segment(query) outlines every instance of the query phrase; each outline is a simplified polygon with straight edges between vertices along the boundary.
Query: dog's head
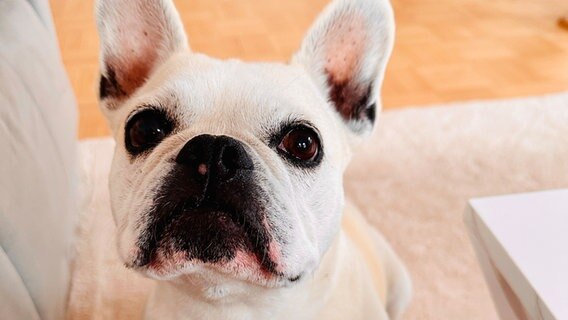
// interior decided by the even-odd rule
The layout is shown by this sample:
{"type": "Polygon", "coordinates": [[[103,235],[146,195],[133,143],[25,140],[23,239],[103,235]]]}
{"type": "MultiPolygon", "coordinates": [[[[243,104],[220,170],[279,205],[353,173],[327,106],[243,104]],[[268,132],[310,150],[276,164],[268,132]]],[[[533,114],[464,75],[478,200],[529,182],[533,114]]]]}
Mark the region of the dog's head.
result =
{"type": "Polygon", "coordinates": [[[236,60],[220,60],[190,52],[182,24],[170,0],[100,0],[96,7],[101,46],[100,102],[117,141],[110,181],[112,208],[118,231],[118,250],[126,265],[158,279],[212,275],[267,286],[286,285],[313,271],[339,231],[343,202],[342,176],[349,159],[352,145],[371,131],[380,107],[379,92],[393,40],[393,16],[388,0],[338,0],[331,4],[317,20],[290,63],[247,63],[236,60]]]}

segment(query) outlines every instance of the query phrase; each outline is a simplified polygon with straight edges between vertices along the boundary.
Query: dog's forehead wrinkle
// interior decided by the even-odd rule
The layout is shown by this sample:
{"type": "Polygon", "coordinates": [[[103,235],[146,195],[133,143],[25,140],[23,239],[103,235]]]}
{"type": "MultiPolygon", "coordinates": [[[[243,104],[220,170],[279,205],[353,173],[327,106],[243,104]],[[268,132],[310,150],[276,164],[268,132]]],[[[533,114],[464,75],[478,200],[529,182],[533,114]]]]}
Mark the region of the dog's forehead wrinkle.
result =
{"type": "Polygon", "coordinates": [[[278,92],[295,85],[297,89],[301,89],[304,85],[296,85],[299,82],[311,82],[310,78],[304,70],[300,67],[275,63],[251,63],[218,61],[214,63],[204,62],[206,67],[195,68],[194,64],[190,63],[191,58],[183,61],[170,72],[159,78],[169,78],[178,83],[194,85],[197,89],[204,84],[212,90],[216,87],[225,90],[231,90],[232,87],[235,92],[243,93],[252,92],[260,93],[273,91],[278,92]]]}

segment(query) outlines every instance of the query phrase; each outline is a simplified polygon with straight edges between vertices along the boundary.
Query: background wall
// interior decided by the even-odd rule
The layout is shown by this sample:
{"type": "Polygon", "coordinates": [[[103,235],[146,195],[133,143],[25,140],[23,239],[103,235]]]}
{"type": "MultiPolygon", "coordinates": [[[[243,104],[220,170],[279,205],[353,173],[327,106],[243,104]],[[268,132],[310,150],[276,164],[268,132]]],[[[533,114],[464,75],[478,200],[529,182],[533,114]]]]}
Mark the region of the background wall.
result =
{"type": "MultiPolygon", "coordinates": [[[[560,28],[557,23],[558,18],[568,14],[568,0],[393,0],[397,24],[397,36],[395,48],[383,89],[383,98],[385,109],[413,105],[424,105],[449,101],[524,96],[568,90],[568,30],[560,28]]],[[[246,60],[287,60],[297,48],[306,30],[328,0],[293,0],[271,1],[249,0],[177,0],[176,4],[186,27],[192,49],[220,58],[236,57],[246,60]]],[[[80,110],[80,123],[79,134],[81,138],[105,135],[109,132],[97,106],[98,39],[95,30],[92,0],[50,0],[64,61],[77,96],[80,110]]]]}

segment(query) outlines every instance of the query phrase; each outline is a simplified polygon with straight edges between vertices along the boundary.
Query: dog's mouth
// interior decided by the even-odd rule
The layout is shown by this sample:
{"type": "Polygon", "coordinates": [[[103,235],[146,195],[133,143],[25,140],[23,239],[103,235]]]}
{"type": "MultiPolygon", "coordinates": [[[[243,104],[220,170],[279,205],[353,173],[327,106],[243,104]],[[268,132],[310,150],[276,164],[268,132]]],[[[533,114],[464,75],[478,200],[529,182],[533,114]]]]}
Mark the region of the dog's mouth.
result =
{"type": "Polygon", "coordinates": [[[188,266],[207,265],[219,271],[231,274],[236,274],[242,272],[259,274],[264,278],[283,277],[276,260],[279,258],[278,247],[272,239],[267,226],[263,219],[264,215],[262,209],[250,204],[247,209],[243,208],[236,209],[229,206],[207,203],[201,203],[197,207],[190,201],[183,201],[170,208],[165,200],[166,205],[158,206],[152,213],[153,217],[140,237],[138,243],[138,254],[131,267],[144,270],[158,276],[166,276],[182,273],[188,266]]]}

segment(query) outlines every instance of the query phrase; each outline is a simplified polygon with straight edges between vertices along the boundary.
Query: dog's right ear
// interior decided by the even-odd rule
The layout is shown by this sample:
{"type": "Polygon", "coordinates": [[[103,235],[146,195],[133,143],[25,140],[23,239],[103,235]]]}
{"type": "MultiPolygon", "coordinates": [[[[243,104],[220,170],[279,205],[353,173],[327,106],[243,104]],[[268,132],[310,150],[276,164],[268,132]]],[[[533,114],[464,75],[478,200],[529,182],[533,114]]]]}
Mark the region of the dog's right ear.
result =
{"type": "Polygon", "coordinates": [[[100,38],[100,77],[99,94],[103,111],[107,112],[118,106],[122,100],[128,97],[140,87],[141,87],[156,68],[174,53],[188,49],[186,37],[180,18],[171,0],[98,0],[96,4],[96,11],[97,27],[100,38]]]}
{"type": "Polygon", "coordinates": [[[373,128],[376,116],[381,107],[380,91],[387,63],[393,47],[394,37],[394,16],[389,0],[334,0],[317,19],[305,38],[299,50],[292,59],[292,63],[302,65],[311,77],[350,131],[361,136],[367,136],[373,128]]]}

